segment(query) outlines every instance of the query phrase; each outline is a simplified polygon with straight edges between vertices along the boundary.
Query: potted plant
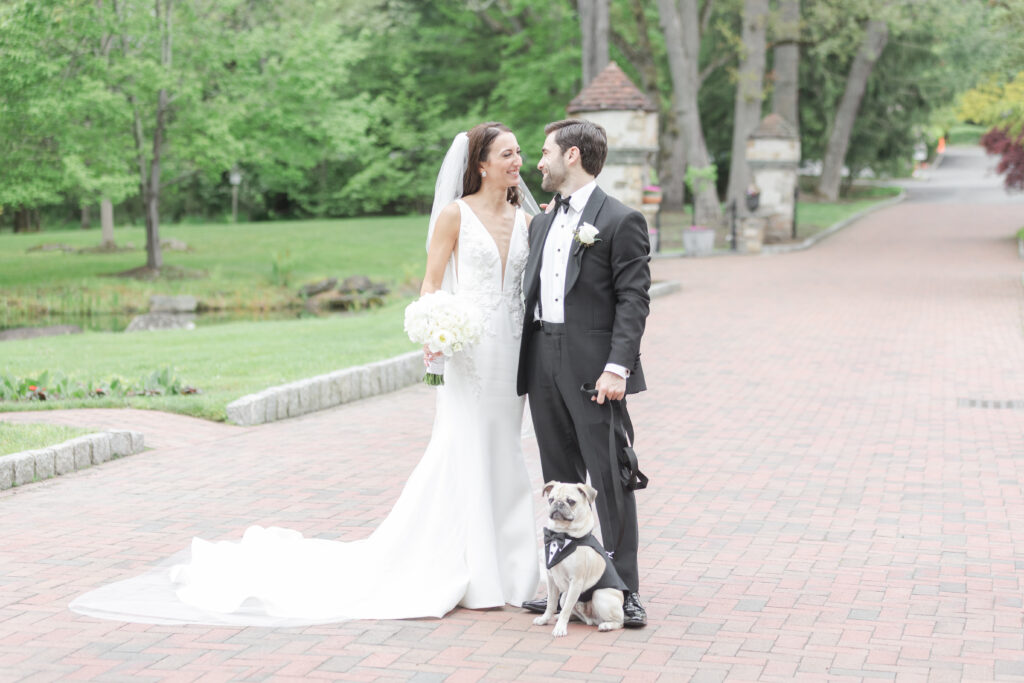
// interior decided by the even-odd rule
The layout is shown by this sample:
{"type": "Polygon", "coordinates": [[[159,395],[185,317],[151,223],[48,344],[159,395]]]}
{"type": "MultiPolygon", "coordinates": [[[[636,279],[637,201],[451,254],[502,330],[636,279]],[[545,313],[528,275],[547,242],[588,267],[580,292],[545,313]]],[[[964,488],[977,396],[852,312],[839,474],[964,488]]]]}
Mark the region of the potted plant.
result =
{"type": "MultiPolygon", "coordinates": [[[[713,252],[715,231],[709,227],[695,224],[683,229],[683,245],[687,255],[698,256],[713,252]]],[[[709,185],[713,185],[717,180],[717,167],[713,164],[700,168],[692,166],[687,168],[684,178],[685,183],[696,203],[696,196],[709,185]]]]}
{"type": "Polygon", "coordinates": [[[651,184],[644,187],[642,201],[645,204],[660,204],[662,200],[662,192],[660,186],[651,184]]]}

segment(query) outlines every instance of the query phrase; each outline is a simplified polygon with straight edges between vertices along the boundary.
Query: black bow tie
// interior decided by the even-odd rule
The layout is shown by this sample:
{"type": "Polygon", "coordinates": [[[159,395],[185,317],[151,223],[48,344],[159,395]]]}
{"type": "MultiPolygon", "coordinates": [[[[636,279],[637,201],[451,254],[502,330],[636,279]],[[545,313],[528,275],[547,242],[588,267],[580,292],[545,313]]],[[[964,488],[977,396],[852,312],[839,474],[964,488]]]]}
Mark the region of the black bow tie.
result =
{"type": "Polygon", "coordinates": [[[567,540],[574,540],[574,538],[565,532],[556,532],[548,528],[544,528],[543,531],[544,541],[546,545],[553,541],[558,541],[563,543],[567,540]]]}
{"type": "Polygon", "coordinates": [[[567,214],[570,208],[571,195],[563,198],[559,193],[554,196],[556,214],[559,208],[563,209],[567,214]]]}

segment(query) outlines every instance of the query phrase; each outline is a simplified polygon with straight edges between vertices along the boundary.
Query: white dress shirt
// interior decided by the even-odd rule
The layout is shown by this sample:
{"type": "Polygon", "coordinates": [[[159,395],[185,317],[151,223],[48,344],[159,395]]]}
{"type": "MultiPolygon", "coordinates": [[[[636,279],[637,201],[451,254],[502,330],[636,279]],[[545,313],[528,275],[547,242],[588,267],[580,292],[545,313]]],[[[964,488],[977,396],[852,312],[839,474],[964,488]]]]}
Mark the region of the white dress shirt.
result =
{"type": "MultiPolygon", "coordinates": [[[[575,246],[574,237],[584,209],[597,185],[595,181],[591,181],[571,194],[568,212],[556,205],[554,217],[543,247],[540,275],[540,285],[539,304],[535,314],[536,319],[551,323],[564,323],[564,302],[566,275],[569,258],[575,246]]],[[[627,368],[609,362],[604,369],[624,378],[628,377],[627,368]]]]}

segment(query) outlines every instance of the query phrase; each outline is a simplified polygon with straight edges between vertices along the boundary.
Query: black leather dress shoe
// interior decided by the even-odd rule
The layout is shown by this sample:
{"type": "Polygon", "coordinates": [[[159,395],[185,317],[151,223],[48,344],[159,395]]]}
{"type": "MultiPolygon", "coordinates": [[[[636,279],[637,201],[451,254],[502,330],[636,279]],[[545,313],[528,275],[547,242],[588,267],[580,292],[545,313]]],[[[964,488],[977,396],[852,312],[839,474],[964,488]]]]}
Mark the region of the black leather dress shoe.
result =
{"type": "Polygon", "coordinates": [[[547,606],[547,598],[541,598],[539,599],[524,601],[521,606],[528,611],[539,614],[545,613],[547,606]]]}
{"type": "Polygon", "coordinates": [[[623,607],[624,615],[624,627],[629,628],[641,628],[647,625],[647,617],[646,612],[640,601],[638,594],[634,591],[626,595],[623,607]]]}

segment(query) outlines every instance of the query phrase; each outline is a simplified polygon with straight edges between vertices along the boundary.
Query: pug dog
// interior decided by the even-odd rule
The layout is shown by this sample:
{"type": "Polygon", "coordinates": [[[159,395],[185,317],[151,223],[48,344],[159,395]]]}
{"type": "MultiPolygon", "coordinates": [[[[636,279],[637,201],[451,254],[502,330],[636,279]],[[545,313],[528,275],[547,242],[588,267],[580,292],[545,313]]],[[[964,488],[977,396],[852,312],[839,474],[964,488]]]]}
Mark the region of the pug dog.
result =
{"type": "Polygon", "coordinates": [[[547,568],[547,607],[545,613],[534,620],[534,625],[547,625],[552,618],[563,594],[565,599],[551,635],[558,637],[567,635],[567,625],[571,616],[575,616],[587,625],[597,625],[600,632],[623,628],[624,617],[623,608],[625,585],[610,562],[610,556],[592,534],[595,524],[593,504],[598,492],[588,484],[566,483],[551,481],[543,487],[543,494],[548,506],[548,522],[544,529],[545,556],[547,568]]]}

